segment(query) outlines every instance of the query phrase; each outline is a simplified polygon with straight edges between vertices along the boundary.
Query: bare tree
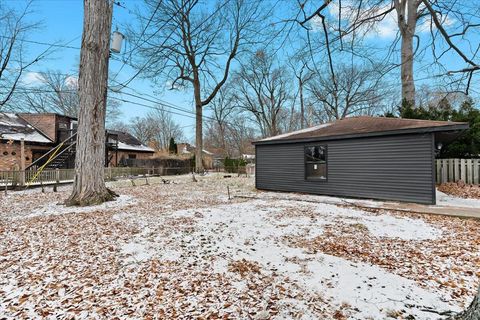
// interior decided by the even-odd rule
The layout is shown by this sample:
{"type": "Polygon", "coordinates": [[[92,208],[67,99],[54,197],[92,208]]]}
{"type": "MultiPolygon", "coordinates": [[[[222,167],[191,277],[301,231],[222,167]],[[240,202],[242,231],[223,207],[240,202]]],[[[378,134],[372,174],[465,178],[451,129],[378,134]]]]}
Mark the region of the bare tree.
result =
{"type": "Polygon", "coordinates": [[[143,59],[139,68],[146,77],[159,78],[168,80],[172,89],[192,86],[196,117],[196,170],[203,169],[202,158],[203,141],[202,130],[203,108],[210,103],[227,80],[233,61],[242,50],[246,49],[246,45],[259,40],[254,36],[260,29],[255,26],[260,21],[265,13],[262,9],[259,1],[250,0],[229,0],[217,1],[214,6],[205,6],[197,0],[146,0],[151,18],[146,25],[141,26],[143,36],[138,38],[143,59]]]}
{"type": "Polygon", "coordinates": [[[183,129],[175,122],[170,113],[169,113],[159,105],[157,109],[142,117],[136,117],[130,120],[128,124],[123,122],[116,122],[110,126],[116,130],[127,132],[131,134],[141,141],[144,145],[151,145],[158,150],[168,150],[170,139],[172,138],[178,141],[184,139],[183,129]]]}
{"type": "Polygon", "coordinates": [[[229,126],[234,124],[230,124],[229,121],[236,122],[232,117],[238,107],[232,90],[234,84],[230,83],[229,85],[220,89],[216,97],[211,101],[210,108],[212,111],[212,121],[209,121],[208,126],[210,133],[210,139],[217,141],[217,146],[224,152],[224,156],[231,156],[231,148],[227,145],[228,143],[229,126]]]}
{"type": "Polygon", "coordinates": [[[297,81],[298,95],[300,106],[300,129],[305,128],[306,120],[306,116],[304,90],[305,85],[313,78],[315,74],[309,66],[309,60],[305,54],[301,54],[291,60],[291,66],[293,70],[295,77],[297,81]]]}
{"type": "Polygon", "coordinates": [[[125,126],[126,130],[140,140],[143,144],[147,145],[154,140],[156,129],[157,131],[157,124],[150,120],[145,117],[136,117],[131,119],[129,124],[125,126]]]}
{"type": "MultiPolygon", "coordinates": [[[[396,50],[397,43],[400,42],[400,63],[392,63],[390,70],[400,67],[402,90],[402,100],[415,106],[414,60],[417,54],[431,48],[433,60],[421,61],[425,65],[436,65],[445,72],[434,76],[437,77],[449,78],[449,85],[456,86],[451,90],[463,90],[468,93],[474,72],[480,70],[480,65],[478,61],[478,44],[471,43],[469,37],[475,38],[480,28],[480,15],[478,11],[478,6],[452,0],[369,0],[357,2],[326,1],[321,5],[316,7],[301,5],[300,9],[303,14],[303,19],[296,19],[299,23],[310,35],[312,30],[318,30],[318,25],[323,32],[325,40],[322,44],[328,53],[327,57],[330,65],[333,66],[332,54],[334,50],[334,43],[338,42],[340,47],[344,50],[343,43],[348,38],[361,37],[370,32],[383,20],[394,12],[398,28],[397,38],[390,43],[386,59],[390,58],[396,50]],[[419,26],[424,29],[429,25],[431,40],[421,48],[419,33],[419,26]],[[324,11],[328,6],[336,5],[338,12],[337,21],[329,21],[324,11]],[[464,68],[449,70],[445,65],[455,59],[465,64],[464,68]],[[453,78],[454,75],[460,75],[460,78],[453,78]]],[[[310,50],[312,47],[311,38],[308,36],[310,50]]]]}
{"type": "Polygon", "coordinates": [[[375,69],[361,68],[356,66],[341,65],[335,69],[336,79],[336,84],[333,83],[331,74],[327,71],[317,76],[308,83],[308,90],[310,91],[315,102],[321,106],[321,111],[326,117],[324,121],[340,119],[353,115],[368,114],[374,109],[380,107],[382,99],[384,95],[378,75],[375,69]]]}
{"type": "MultiPolygon", "coordinates": [[[[32,112],[42,113],[43,112],[50,112],[77,118],[80,106],[78,87],[78,76],[71,74],[66,74],[59,71],[48,70],[44,72],[36,73],[36,80],[34,84],[24,88],[18,88],[15,94],[15,101],[11,103],[7,108],[13,111],[32,112]]],[[[115,122],[121,114],[120,109],[120,101],[113,99],[107,99],[107,105],[106,122],[111,123],[115,122]]]]}
{"type": "Polygon", "coordinates": [[[79,205],[83,206],[102,203],[114,199],[115,194],[106,187],[104,177],[105,155],[105,120],[107,97],[108,65],[110,49],[110,37],[113,3],[110,1],[84,0],[84,15],[79,78],[79,95],[80,107],[78,117],[79,122],[77,134],[77,148],[75,162],[75,173],[72,193],[66,201],[67,205],[79,205]]]}
{"type": "Polygon", "coordinates": [[[173,119],[170,113],[167,112],[164,108],[160,106],[157,110],[148,113],[144,120],[149,126],[153,128],[153,133],[152,140],[157,150],[168,150],[169,146],[170,139],[174,137],[174,140],[179,141],[184,138],[183,132],[181,128],[173,119]]]}
{"type": "Polygon", "coordinates": [[[262,136],[264,137],[276,135],[280,133],[280,122],[285,120],[288,115],[286,111],[290,102],[290,85],[288,76],[285,69],[274,66],[274,58],[263,50],[259,50],[246,62],[242,65],[241,69],[236,75],[236,97],[241,108],[251,115],[258,126],[262,136]]]}
{"type": "Polygon", "coordinates": [[[30,13],[30,6],[31,2],[28,2],[24,9],[19,11],[6,7],[5,3],[0,3],[0,97],[0,110],[3,106],[7,105],[19,86],[22,78],[28,68],[45,58],[51,51],[52,47],[49,47],[36,56],[28,58],[26,50],[27,46],[26,37],[28,33],[38,28],[40,24],[28,22],[28,17],[30,13]]]}

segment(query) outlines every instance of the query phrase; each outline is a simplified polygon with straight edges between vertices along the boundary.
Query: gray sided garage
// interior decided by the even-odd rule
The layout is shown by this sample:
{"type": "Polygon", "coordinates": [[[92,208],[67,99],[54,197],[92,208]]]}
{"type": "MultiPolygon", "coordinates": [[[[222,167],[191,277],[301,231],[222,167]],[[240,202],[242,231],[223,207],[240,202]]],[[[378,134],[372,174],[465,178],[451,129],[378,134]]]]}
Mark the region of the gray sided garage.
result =
{"type": "Polygon", "coordinates": [[[256,153],[256,170],[255,181],[257,189],[265,190],[295,192],[347,197],[402,201],[426,204],[435,204],[435,171],[434,162],[436,150],[447,144],[468,127],[466,123],[372,117],[353,117],[290,133],[269,138],[254,142],[256,153]]]}

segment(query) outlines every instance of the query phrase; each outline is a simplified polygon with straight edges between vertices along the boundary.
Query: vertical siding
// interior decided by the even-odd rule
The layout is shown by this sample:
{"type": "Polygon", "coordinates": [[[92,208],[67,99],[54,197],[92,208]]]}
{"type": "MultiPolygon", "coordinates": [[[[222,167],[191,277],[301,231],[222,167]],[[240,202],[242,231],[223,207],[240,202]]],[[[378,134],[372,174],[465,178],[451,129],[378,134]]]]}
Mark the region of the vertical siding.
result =
{"type": "Polygon", "coordinates": [[[256,145],[256,185],[257,189],[300,192],[339,196],[404,201],[431,204],[435,202],[433,157],[432,140],[433,134],[412,134],[404,135],[336,140],[313,143],[299,143],[268,145],[256,145]],[[328,181],[313,181],[305,179],[304,158],[304,146],[317,144],[327,145],[328,169],[328,181]]]}

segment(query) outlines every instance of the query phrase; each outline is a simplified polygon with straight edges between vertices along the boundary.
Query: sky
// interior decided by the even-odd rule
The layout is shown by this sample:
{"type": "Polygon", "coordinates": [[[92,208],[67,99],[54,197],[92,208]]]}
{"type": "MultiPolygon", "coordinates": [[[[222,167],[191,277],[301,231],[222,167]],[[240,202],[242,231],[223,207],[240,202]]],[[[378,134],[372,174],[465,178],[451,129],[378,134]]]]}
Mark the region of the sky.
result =
{"type": "MultiPolygon", "coordinates": [[[[36,72],[51,70],[59,71],[65,73],[77,74],[80,51],[83,17],[83,0],[34,0],[32,6],[33,15],[29,16],[31,20],[42,22],[42,28],[34,31],[28,36],[28,40],[39,42],[65,44],[74,48],[63,48],[58,50],[47,59],[31,67],[23,78],[23,82],[33,84],[39,80],[36,72]]],[[[172,91],[146,80],[137,77],[129,86],[135,90],[135,94],[156,99],[160,99],[181,108],[194,111],[191,91],[172,91]]],[[[387,47],[395,37],[397,28],[395,14],[392,14],[378,25],[376,31],[367,36],[367,42],[378,48],[387,47]]],[[[112,30],[124,31],[126,25],[135,19],[133,12],[136,7],[141,7],[142,0],[127,0],[121,2],[122,6],[114,6],[112,30]]],[[[127,65],[123,66],[121,54],[114,54],[109,66],[111,75],[115,76],[116,81],[123,82],[131,78],[137,72],[127,65]]],[[[127,123],[131,118],[144,115],[151,110],[144,106],[127,103],[122,103],[121,108],[122,115],[121,120],[127,123]]],[[[194,123],[193,114],[183,114],[185,115],[173,114],[173,119],[183,127],[186,137],[189,141],[193,141],[194,135],[194,123]]],[[[446,58],[446,64],[450,71],[464,66],[453,53],[447,53],[446,58]]],[[[433,80],[424,74],[420,63],[415,63],[419,71],[416,75],[417,81],[417,89],[423,83],[431,84],[433,80]]],[[[396,76],[386,79],[386,85],[400,87],[398,72],[396,76]]],[[[419,33],[422,43],[428,42],[428,28],[421,26],[419,33]]],[[[0,0],[12,6],[24,6],[26,2],[22,0],[0,0]]],[[[29,47],[32,54],[46,48],[38,43],[29,47]]],[[[330,16],[334,18],[337,8],[334,2],[329,9],[330,16]]],[[[474,77],[474,92],[480,92],[478,77],[474,77]]],[[[146,104],[153,104],[128,96],[124,96],[125,99],[146,104]]],[[[431,54],[428,50],[422,55],[426,59],[431,59],[431,54]]],[[[129,39],[125,39],[124,45],[129,48],[130,43],[129,39]]],[[[480,43],[480,38],[474,38],[469,41],[480,43]]],[[[282,1],[288,4],[288,0],[282,1]]]]}

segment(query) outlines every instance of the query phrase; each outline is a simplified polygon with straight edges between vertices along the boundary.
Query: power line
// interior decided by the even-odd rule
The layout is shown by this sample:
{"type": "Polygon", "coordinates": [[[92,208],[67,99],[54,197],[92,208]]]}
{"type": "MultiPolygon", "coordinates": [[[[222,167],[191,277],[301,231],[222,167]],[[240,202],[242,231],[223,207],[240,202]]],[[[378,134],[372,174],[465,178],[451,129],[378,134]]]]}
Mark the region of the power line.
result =
{"type": "MultiPolygon", "coordinates": [[[[158,1],[157,5],[154,11],[148,20],[147,24],[146,24],[141,33],[139,37],[140,40],[144,35],[159,8],[160,8],[161,1],[162,0],[158,1]]],[[[154,36],[152,35],[151,34],[150,38],[143,41],[142,44],[137,43],[135,47],[136,48],[131,49],[129,55],[128,60],[130,60],[133,53],[136,50],[144,43],[154,36]]],[[[115,80],[118,75],[123,69],[126,63],[127,59],[125,59],[122,65],[115,75],[114,74],[114,78],[115,80]]],[[[127,8],[124,6],[120,5],[120,3],[115,3],[119,6],[123,8],[127,8]]],[[[163,28],[168,22],[167,22],[160,28],[159,28],[157,32],[163,28]]]]}
{"type": "MultiPolygon", "coordinates": [[[[74,39],[68,42],[66,43],[68,44],[60,44],[44,42],[36,41],[32,40],[28,40],[22,39],[24,40],[19,40],[17,41],[35,44],[39,45],[43,45],[52,47],[56,47],[70,49],[80,50],[81,48],[68,45],[70,43],[79,38],[79,36],[74,39]]],[[[0,36],[0,38],[8,39],[9,40],[13,40],[13,38],[12,37],[4,36],[0,36]]]]}
{"type": "MultiPolygon", "coordinates": [[[[142,44],[149,40],[166,26],[170,22],[171,22],[176,15],[182,10],[184,9],[188,2],[185,2],[166,22],[151,35],[148,39],[144,40],[142,44]]],[[[191,31],[191,33],[195,32],[199,28],[222,9],[230,0],[225,0],[223,4],[217,7],[215,11],[213,12],[191,31]]],[[[139,76],[151,61],[154,56],[153,54],[143,65],[129,80],[125,81],[122,85],[126,86],[132,82],[137,76],[139,76]]],[[[176,29],[172,29],[172,30],[161,44],[155,47],[163,47],[165,44],[171,37],[174,33],[176,29]]],[[[128,64],[124,59],[122,66],[115,76],[115,78],[122,69],[127,64],[136,70],[136,67],[131,64],[128,64]]],[[[138,44],[137,48],[141,46],[138,44]]],[[[157,6],[156,10],[159,7],[157,6]]],[[[155,15],[156,9],[154,13],[155,15]]],[[[153,19],[153,14],[152,17],[153,19]]],[[[130,56],[131,58],[131,53],[130,56]]]]}

